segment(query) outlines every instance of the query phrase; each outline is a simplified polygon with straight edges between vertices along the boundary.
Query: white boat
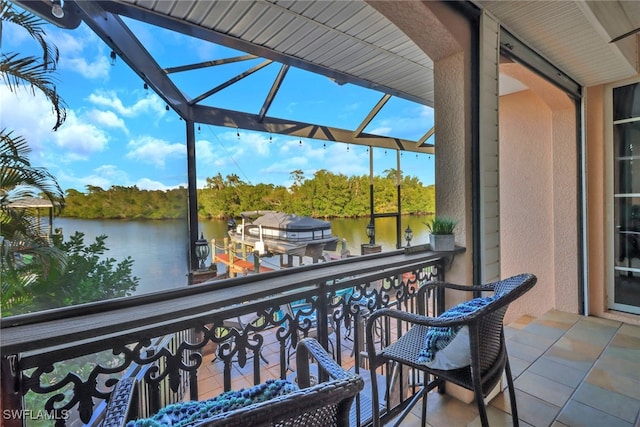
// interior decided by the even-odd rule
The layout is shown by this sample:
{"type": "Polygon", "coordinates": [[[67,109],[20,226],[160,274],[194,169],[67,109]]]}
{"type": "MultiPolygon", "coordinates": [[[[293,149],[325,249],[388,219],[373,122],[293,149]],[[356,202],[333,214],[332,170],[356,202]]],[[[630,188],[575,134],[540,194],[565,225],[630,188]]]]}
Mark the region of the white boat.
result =
{"type": "Polygon", "coordinates": [[[250,211],[241,213],[242,223],[238,225],[234,220],[230,220],[228,224],[230,239],[234,242],[250,246],[262,256],[281,254],[312,257],[315,261],[323,256],[323,251],[335,251],[339,239],[332,235],[330,222],[308,217],[273,211],[250,211]]]}

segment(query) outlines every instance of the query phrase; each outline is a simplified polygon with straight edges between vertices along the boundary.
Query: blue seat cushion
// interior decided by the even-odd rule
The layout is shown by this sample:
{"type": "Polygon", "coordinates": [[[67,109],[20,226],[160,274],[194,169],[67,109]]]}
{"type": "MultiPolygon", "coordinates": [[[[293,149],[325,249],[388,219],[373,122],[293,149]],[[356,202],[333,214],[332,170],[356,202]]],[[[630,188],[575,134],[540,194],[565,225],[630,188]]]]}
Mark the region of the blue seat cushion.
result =
{"type": "Polygon", "coordinates": [[[214,398],[202,401],[192,401],[173,404],[167,406],[151,417],[127,422],[127,427],[153,427],[176,426],[183,427],[192,426],[206,419],[219,414],[235,410],[249,405],[266,401],[299,390],[298,386],[286,380],[277,379],[268,381],[250,388],[225,392],[214,398]]]}
{"type": "MultiPolygon", "coordinates": [[[[461,368],[470,365],[470,352],[468,327],[464,326],[455,326],[453,327],[430,327],[427,333],[424,347],[419,353],[418,362],[434,369],[447,370],[461,368]]],[[[451,319],[462,315],[469,314],[493,301],[495,297],[482,297],[463,302],[451,308],[440,315],[439,318],[451,319]]]]}

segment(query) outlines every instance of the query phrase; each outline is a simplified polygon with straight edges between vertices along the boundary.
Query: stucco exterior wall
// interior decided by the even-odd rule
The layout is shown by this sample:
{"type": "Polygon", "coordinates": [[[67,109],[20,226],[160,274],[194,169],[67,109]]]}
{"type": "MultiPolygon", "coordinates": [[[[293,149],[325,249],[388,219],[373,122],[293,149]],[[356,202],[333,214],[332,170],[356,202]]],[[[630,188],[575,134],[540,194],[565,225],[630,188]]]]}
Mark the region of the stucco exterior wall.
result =
{"type": "Polygon", "coordinates": [[[580,271],[580,241],[578,228],[580,183],[578,159],[579,145],[577,137],[577,105],[562,91],[533,72],[516,63],[502,63],[500,69],[502,73],[520,81],[530,89],[500,97],[500,164],[501,260],[503,277],[525,271],[537,274],[538,283],[532,292],[525,296],[524,303],[516,305],[509,311],[507,321],[524,314],[538,316],[552,308],[574,313],[579,313],[580,271]]]}
{"type": "MultiPolygon", "coordinates": [[[[437,130],[437,144],[447,144],[445,148],[438,149],[435,162],[436,196],[436,213],[458,219],[455,231],[456,244],[468,248],[464,254],[457,255],[451,269],[445,273],[447,281],[463,284],[472,284],[472,217],[471,159],[470,140],[468,131],[464,125],[466,114],[465,92],[464,75],[464,55],[461,53],[436,62],[434,70],[436,84],[435,97],[436,102],[435,115],[435,126],[437,130]]],[[[468,296],[459,292],[450,292],[445,297],[448,306],[462,302],[468,296]]]]}
{"type": "MultiPolygon", "coordinates": [[[[450,216],[459,221],[456,227],[456,244],[466,247],[466,252],[456,256],[452,268],[446,272],[446,280],[462,284],[471,284],[473,280],[472,255],[472,203],[471,98],[471,28],[467,19],[444,2],[404,2],[370,1],[370,5],[386,16],[434,60],[434,105],[436,140],[435,180],[437,184],[436,199],[436,210],[438,214],[450,216]]],[[[452,305],[465,299],[458,293],[446,296],[447,305],[452,305]]]]}
{"type": "Polygon", "coordinates": [[[555,301],[554,276],[553,202],[552,121],[551,112],[541,99],[530,91],[525,91],[500,97],[500,189],[501,255],[502,276],[506,277],[525,272],[534,273],[538,279],[537,285],[521,300],[522,304],[511,306],[508,313],[510,318],[516,318],[523,314],[539,315],[554,307],[555,301]]]}
{"type": "Polygon", "coordinates": [[[587,261],[588,281],[590,286],[589,295],[589,311],[596,315],[602,315],[606,307],[605,288],[606,278],[605,274],[606,254],[605,242],[607,241],[605,234],[606,223],[605,203],[604,199],[605,189],[605,168],[604,123],[604,86],[590,87],[585,92],[585,131],[586,153],[587,183],[587,195],[588,205],[586,218],[587,242],[587,261]]]}
{"type": "Polygon", "coordinates": [[[552,174],[553,204],[553,236],[554,246],[553,250],[555,301],[555,309],[572,313],[580,312],[580,252],[580,245],[578,224],[579,214],[579,203],[578,196],[580,189],[578,159],[578,144],[576,130],[576,109],[573,105],[567,109],[552,110],[552,152],[553,170],[552,174]]]}

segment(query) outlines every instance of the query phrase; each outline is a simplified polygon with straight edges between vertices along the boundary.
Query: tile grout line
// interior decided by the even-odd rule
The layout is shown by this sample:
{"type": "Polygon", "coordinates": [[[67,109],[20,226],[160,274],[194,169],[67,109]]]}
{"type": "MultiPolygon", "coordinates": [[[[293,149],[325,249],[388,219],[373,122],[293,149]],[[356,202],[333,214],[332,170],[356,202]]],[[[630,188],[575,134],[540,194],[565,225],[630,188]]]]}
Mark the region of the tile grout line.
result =
{"type": "MultiPolygon", "coordinates": [[[[616,328],[615,332],[603,347],[602,349],[578,384],[573,390],[573,391],[567,400],[563,405],[554,421],[561,422],[557,420],[559,416],[573,399],[577,392],[580,387],[584,383],[586,379],[593,370],[600,359],[615,337],[616,337],[624,323],[620,322],[620,323],[616,328]]],[[[597,411],[602,412],[613,417],[618,418],[617,416],[608,413],[599,409],[583,403],[576,400],[576,401],[597,411]]],[[[574,324],[571,328],[567,330],[563,336],[576,326],[579,321],[586,319],[590,316],[581,316],[574,324]]],[[[640,420],[640,411],[636,421],[636,425],[639,425],[638,420],[640,420]]],[[[620,419],[621,421],[625,422],[624,420],[620,419]]]]}
{"type": "MultiPolygon", "coordinates": [[[[568,331],[572,329],[577,324],[581,317],[572,322],[571,327],[567,329],[546,348],[541,354],[528,364],[527,368],[526,368],[517,376],[513,379],[515,384],[515,380],[519,377],[530,368],[533,364],[539,360],[559,341],[566,335],[568,331]]],[[[540,319],[535,319],[532,323],[539,323],[538,320],[540,319]]],[[[516,333],[509,339],[513,338],[518,334],[516,333]]],[[[525,326],[521,331],[527,328],[525,326]]]]}
{"type": "MultiPolygon", "coordinates": [[[[531,368],[531,366],[539,360],[559,341],[572,329],[573,329],[584,316],[579,316],[576,320],[572,321],[570,327],[563,331],[561,335],[552,342],[541,354],[528,364],[528,366],[517,376],[513,379],[514,389],[518,390],[515,384],[516,380],[524,373],[531,368]]],[[[553,419],[554,422],[559,422],[558,419],[564,408],[576,391],[579,386],[590,371],[590,368],[583,377],[577,387],[576,386],[567,401],[560,408],[557,415],[553,419]]],[[[536,398],[537,397],[524,390],[519,389],[520,392],[536,398]]],[[[539,318],[534,320],[530,323],[537,323],[541,326],[545,326],[540,323],[539,318]]],[[[517,335],[519,331],[525,330],[526,326],[521,329],[509,339],[511,339],[517,335]]],[[[522,421],[526,423],[525,419],[520,421],[522,421]]],[[[548,402],[552,405],[554,404],[548,402]]]]}

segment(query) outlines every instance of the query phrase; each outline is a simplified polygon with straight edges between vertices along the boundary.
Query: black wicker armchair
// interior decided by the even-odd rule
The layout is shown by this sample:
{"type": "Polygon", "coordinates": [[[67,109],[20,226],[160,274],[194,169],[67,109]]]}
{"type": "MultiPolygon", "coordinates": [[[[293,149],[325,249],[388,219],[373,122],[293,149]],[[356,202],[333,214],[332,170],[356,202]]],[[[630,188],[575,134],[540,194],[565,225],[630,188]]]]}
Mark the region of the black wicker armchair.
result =
{"type": "MultiPolygon", "coordinates": [[[[242,398],[223,399],[227,402],[234,401],[230,409],[204,417],[193,417],[196,410],[204,413],[211,410],[209,406],[204,412],[200,408],[187,410],[189,416],[198,420],[188,421],[171,419],[177,425],[205,427],[222,426],[226,427],[271,426],[292,426],[311,427],[329,426],[348,427],[351,404],[364,385],[363,377],[346,371],[334,361],[314,338],[305,338],[297,345],[297,386],[290,383],[286,384],[287,392],[267,400],[238,407],[235,402],[253,394],[255,389],[273,388],[273,382],[247,389],[240,393],[242,398]],[[320,371],[313,370],[320,378],[314,378],[310,372],[310,359],[315,360],[320,371]]],[[[112,394],[102,427],[124,426],[131,417],[132,398],[136,393],[136,383],[129,379],[120,382],[112,394]]],[[[282,380],[276,380],[278,387],[287,382],[282,380]]],[[[173,417],[176,411],[167,415],[173,417]]]]}
{"type": "MultiPolygon", "coordinates": [[[[372,383],[372,397],[374,402],[379,402],[379,393],[375,380],[378,369],[385,364],[390,368],[404,365],[423,372],[425,377],[422,389],[407,403],[400,420],[407,414],[418,401],[422,399],[422,426],[426,423],[426,411],[427,393],[437,387],[443,390],[445,380],[474,392],[483,427],[488,427],[488,422],[484,399],[495,387],[505,372],[508,385],[513,425],[518,426],[518,417],[512,377],[504,338],[503,319],[509,304],[532,288],[537,280],[533,274],[524,274],[480,286],[465,286],[432,281],[419,289],[419,313],[425,313],[425,296],[439,288],[443,288],[472,293],[491,292],[491,296],[469,300],[467,306],[473,308],[462,310],[462,304],[437,317],[424,316],[392,309],[377,310],[370,315],[366,324],[366,340],[372,383]],[[449,361],[434,361],[434,354],[444,351],[447,346],[453,344],[452,338],[443,345],[432,346],[437,335],[448,336],[453,329],[455,336],[466,325],[463,345],[457,344],[458,349],[470,350],[454,367],[447,366],[449,361]],[[409,327],[406,333],[389,345],[377,350],[374,341],[374,331],[380,320],[408,321],[409,327]]],[[[393,414],[381,414],[378,405],[373,404],[373,424],[377,426],[387,421],[393,414]]]]}

